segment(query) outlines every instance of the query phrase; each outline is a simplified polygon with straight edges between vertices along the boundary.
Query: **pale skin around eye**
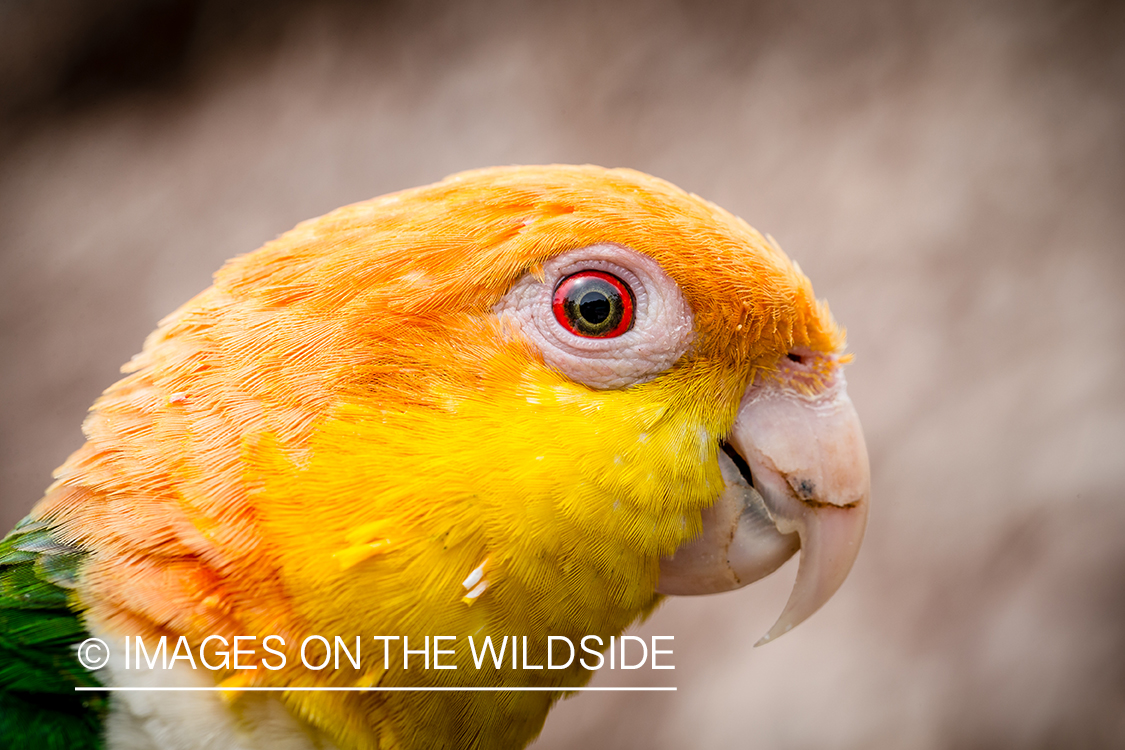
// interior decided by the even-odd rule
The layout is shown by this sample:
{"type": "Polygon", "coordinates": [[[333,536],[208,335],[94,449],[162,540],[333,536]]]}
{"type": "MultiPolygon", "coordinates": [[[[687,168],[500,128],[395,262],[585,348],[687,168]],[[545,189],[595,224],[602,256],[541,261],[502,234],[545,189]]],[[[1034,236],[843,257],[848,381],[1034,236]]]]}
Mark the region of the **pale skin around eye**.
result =
{"type": "Polygon", "coordinates": [[[600,244],[564,252],[544,264],[542,282],[530,273],[520,279],[496,305],[493,311],[516,327],[541,352],[545,362],[577,382],[599,390],[620,388],[650,380],[667,369],[689,349],[693,338],[694,321],[691,309],[678,286],[653,259],[619,245],[600,244]],[[557,319],[552,308],[553,293],[560,280],[583,270],[599,270],[615,275],[628,286],[635,298],[635,318],[632,328],[619,336],[608,338],[583,337],[568,331],[557,319]]]}

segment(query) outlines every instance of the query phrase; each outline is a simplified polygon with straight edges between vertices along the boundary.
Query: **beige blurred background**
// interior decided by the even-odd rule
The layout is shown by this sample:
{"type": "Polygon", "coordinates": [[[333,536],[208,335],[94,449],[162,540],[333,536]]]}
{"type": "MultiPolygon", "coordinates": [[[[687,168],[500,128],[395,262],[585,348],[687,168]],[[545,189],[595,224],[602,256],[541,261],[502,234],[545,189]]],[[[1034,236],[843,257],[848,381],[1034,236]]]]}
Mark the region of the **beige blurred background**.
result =
{"type": "Polygon", "coordinates": [[[41,0],[0,4],[0,519],[7,529],[35,503],[55,466],[80,445],[83,413],[162,316],[206,286],[221,262],[340,204],[435,180],[461,169],[507,163],[585,162],[642,169],[712,199],[779,239],[847,326],[856,360],[847,376],[869,440],[875,495],[865,547],[845,587],[819,614],[773,645],[752,649],[783,605],[795,566],[741,593],[667,602],[640,632],[675,636],[675,673],[599,673],[593,684],[675,683],[675,694],[587,694],[562,702],[550,718],[537,748],[1121,748],[1125,746],[1125,16],[1122,4],[1046,2],[730,2],[351,3],[177,0],[41,0]]]}

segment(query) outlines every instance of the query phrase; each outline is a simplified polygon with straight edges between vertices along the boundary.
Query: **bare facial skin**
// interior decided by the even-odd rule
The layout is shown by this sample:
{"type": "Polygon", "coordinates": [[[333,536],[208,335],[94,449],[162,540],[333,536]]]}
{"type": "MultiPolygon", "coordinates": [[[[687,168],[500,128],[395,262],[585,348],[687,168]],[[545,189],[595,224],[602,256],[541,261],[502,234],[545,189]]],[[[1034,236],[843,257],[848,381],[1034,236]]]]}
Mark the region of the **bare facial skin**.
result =
{"type": "Polygon", "coordinates": [[[627,248],[610,244],[600,244],[566,252],[544,263],[542,279],[530,273],[516,283],[494,308],[497,314],[511,323],[540,350],[546,363],[562,372],[575,381],[599,390],[619,388],[650,380],[668,368],[688,350],[693,338],[693,315],[680,289],[654,260],[627,248]],[[629,286],[635,301],[635,320],[631,329],[619,336],[611,338],[589,338],[570,333],[557,319],[552,309],[552,296],[560,281],[585,269],[611,273],[629,286]]]}
{"type": "MultiPolygon", "coordinates": [[[[709,594],[739,588],[770,574],[800,549],[801,559],[797,581],[781,617],[759,644],[772,640],[809,617],[835,593],[852,567],[865,531],[870,484],[868,461],[862,431],[836,357],[801,350],[777,364],[779,378],[757,379],[746,388],[732,432],[723,438],[724,445],[741,459],[745,472],[725,453],[719,452],[719,465],[726,487],[703,514],[703,533],[662,562],[658,592],[675,595],[709,594]],[[829,377],[824,387],[805,392],[785,384],[787,378],[808,382],[815,365],[829,377]]],[[[653,379],[687,351],[692,341],[693,315],[679,288],[653,259],[618,245],[601,244],[569,251],[544,264],[541,277],[531,273],[521,279],[495,307],[495,311],[539,349],[545,362],[578,382],[597,389],[619,388],[653,379]],[[619,278],[632,292],[636,316],[630,329],[618,336],[601,338],[578,335],[561,323],[551,303],[556,289],[574,273],[599,270],[619,278]]]]}

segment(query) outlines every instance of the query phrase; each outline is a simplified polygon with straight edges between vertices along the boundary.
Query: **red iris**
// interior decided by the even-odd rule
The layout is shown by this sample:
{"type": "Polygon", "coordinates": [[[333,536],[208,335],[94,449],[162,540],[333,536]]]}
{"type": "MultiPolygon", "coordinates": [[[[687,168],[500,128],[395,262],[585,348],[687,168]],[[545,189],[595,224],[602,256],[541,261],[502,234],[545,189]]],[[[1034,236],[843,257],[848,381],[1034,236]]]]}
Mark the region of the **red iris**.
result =
{"type": "Polygon", "coordinates": [[[609,273],[595,270],[585,270],[564,278],[557,286],[554,292],[552,306],[555,317],[564,328],[573,334],[585,337],[609,338],[620,336],[633,326],[635,301],[631,289],[619,278],[609,273]]]}

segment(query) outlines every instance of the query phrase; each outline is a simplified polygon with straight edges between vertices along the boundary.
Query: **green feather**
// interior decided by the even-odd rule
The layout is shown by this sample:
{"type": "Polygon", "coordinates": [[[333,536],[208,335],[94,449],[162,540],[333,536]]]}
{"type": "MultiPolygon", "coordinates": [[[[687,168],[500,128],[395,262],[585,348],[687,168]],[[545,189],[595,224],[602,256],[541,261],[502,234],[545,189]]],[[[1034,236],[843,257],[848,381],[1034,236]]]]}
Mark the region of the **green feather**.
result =
{"type": "Polygon", "coordinates": [[[103,726],[109,703],[105,693],[75,692],[75,687],[97,687],[101,685],[78,661],[74,647],[89,636],[74,608],[73,591],[84,552],[55,541],[47,525],[26,519],[0,542],[0,746],[12,750],[100,750],[104,747],[103,726]]]}

